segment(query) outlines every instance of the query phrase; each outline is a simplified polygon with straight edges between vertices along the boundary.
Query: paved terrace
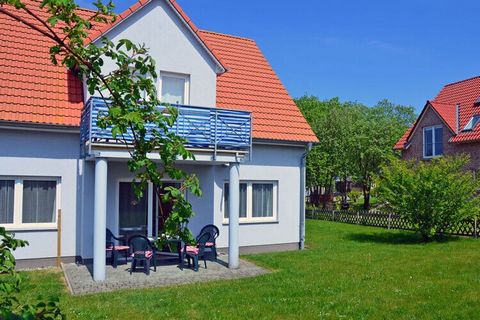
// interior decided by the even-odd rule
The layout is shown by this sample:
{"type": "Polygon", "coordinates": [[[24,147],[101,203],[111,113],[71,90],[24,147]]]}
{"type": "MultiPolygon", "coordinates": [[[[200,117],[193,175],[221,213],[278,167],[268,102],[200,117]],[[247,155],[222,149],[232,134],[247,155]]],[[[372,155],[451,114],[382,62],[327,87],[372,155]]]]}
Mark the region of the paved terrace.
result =
{"type": "Polygon", "coordinates": [[[121,264],[115,269],[110,266],[107,266],[106,276],[108,280],[98,283],[92,280],[92,265],[63,264],[62,266],[69,289],[73,295],[80,295],[103,292],[113,291],[123,289],[134,289],[158,287],[187,284],[220,280],[236,279],[240,278],[253,277],[268,273],[266,269],[261,268],[250,262],[243,260],[240,261],[240,268],[235,270],[228,269],[228,256],[223,254],[219,254],[217,261],[207,261],[207,269],[204,268],[203,261],[199,261],[199,271],[195,272],[186,265],[182,271],[174,261],[159,261],[156,273],[152,268],[149,276],[143,272],[143,267],[137,268],[137,271],[130,275],[130,263],[126,264],[121,264]]]}

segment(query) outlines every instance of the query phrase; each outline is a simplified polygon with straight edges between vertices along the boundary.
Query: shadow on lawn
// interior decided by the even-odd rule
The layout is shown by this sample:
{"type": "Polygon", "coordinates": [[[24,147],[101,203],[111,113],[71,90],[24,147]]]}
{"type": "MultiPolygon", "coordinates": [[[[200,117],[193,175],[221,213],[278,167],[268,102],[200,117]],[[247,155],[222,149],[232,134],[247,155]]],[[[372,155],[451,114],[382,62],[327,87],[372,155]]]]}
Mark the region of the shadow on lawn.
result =
{"type": "MultiPolygon", "coordinates": [[[[392,245],[407,245],[424,244],[423,239],[420,234],[412,232],[404,233],[380,232],[376,232],[374,233],[351,233],[346,235],[345,239],[358,242],[369,243],[394,244],[392,245]]],[[[447,236],[435,236],[430,242],[442,243],[459,240],[459,237],[447,236]]]]}

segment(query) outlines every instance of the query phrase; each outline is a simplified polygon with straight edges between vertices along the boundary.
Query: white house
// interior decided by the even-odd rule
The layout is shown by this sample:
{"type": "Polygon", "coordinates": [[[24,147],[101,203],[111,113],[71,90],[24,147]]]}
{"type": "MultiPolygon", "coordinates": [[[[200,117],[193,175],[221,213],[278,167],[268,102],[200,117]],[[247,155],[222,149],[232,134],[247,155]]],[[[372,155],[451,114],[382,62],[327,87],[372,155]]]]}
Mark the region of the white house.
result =
{"type": "MultiPolygon", "coordinates": [[[[201,199],[187,194],[196,214],[189,226],[195,234],[205,225],[213,223],[220,228],[219,247],[229,249],[233,268],[239,250],[244,252],[299,249],[304,242],[304,159],[307,147],[317,139],[284,87],[253,40],[198,29],[185,14],[174,0],[142,0],[122,14],[116,24],[92,34],[92,41],[97,41],[102,34],[114,41],[126,38],[138,43],[145,43],[157,63],[159,76],[158,89],[162,101],[180,104],[180,115],[176,128],[189,142],[188,148],[196,154],[196,161],[179,161],[179,166],[199,176],[203,193],[201,199]]],[[[95,277],[98,281],[104,277],[105,253],[105,227],[109,228],[116,234],[140,233],[155,236],[161,224],[158,214],[159,201],[155,199],[152,184],[142,200],[135,202],[131,184],[132,176],[125,165],[129,154],[105,132],[97,128],[95,119],[99,110],[105,107],[101,101],[87,94],[81,81],[66,68],[52,66],[48,56],[49,40],[5,15],[0,15],[0,194],[0,225],[16,233],[17,238],[28,240],[30,245],[15,252],[20,265],[42,266],[54,263],[59,243],[63,261],[83,261],[94,259],[95,277]]],[[[28,0],[31,10],[38,10],[38,2],[28,0]]]]}

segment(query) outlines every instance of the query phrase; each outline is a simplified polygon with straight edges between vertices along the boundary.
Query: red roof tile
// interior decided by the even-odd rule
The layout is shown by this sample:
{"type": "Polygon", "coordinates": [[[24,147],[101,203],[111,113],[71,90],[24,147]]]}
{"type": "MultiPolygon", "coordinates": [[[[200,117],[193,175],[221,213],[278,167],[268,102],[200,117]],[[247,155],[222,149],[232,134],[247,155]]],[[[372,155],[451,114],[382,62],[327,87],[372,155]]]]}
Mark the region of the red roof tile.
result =
{"type": "MultiPolygon", "coordinates": [[[[61,66],[52,66],[48,53],[52,42],[47,38],[6,16],[0,14],[0,80],[0,121],[9,121],[72,126],[78,126],[83,105],[83,91],[82,84],[78,78],[61,66]]],[[[217,106],[229,109],[251,111],[253,115],[253,137],[261,139],[284,140],[308,142],[316,142],[317,138],[260,50],[253,40],[206,31],[200,31],[183,11],[175,0],[168,0],[212,53],[229,71],[218,76],[217,85],[217,106]]],[[[121,15],[120,21],[150,1],[141,0],[121,15]]],[[[25,0],[28,7],[43,16],[47,15],[38,8],[38,0],[25,0]]],[[[89,38],[94,39],[107,31],[104,27],[95,31],[89,38]]],[[[15,12],[23,17],[33,22],[25,13],[15,12]]],[[[92,11],[81,9],[86,15],[92,11]]]]}
{"type": "Polygon", "coordinates": [[[407,129],[407,130],[395,145],[394,148],[394,150],[401,150],[405,148],[407,144],[408,140],[409,137],[412,132],[415,125],[410,128],[407,129]]]}
{"type": "MultiPolygon", "coordinates": [[[[480,97],[480,77],[476,77],[445,85],[433,101],[429,102],[426,107],[430,104],[455,134],[457,127],[457,105],[460,105],[460,114],[459,129],[462,130],[474,115],[480,115],[480,106],[475,105],[476,100],[480,97]]],[[[480,126],[476,126],[473,131],[464,131],[454,135],[449,142],[453,143],[460,142],[470,142],[480,140],[480,126]]],[[[397,143],[394,148],[397,149],[403,149],[408,141],[412,129],[411,127],[397,143]]]]}
{"type": "Polygon", "coordinates": [[[219,107],[238,110],[245,110],[253,112],[254,138],[314,142],[318,141],[315,135],[276,74],[259,48],[253,40],[239,37],[201,30],[200,33],[207,44],[226,66],[228,71],[217,78],[217,103],[219,107]]]}
{"type": "Polygon", "coordinates": [[[444,121],[450,129],[451,131],[455,132],[456,130],[457,122],[456,109],[456,105],[454,104],[447,103],[443,103],[436,101],[433,101],[429,102],[430,106],[435,110],[444,121]]]}
{"type": "MultiPolygon", "coordinates": [[[[14,121],[75,126],[79,124],[80,113],[83,107],[83,100],[82,85],[77,77],[60,66],[53,66],[50,60],[48,52],[52,42],[45,37],[7,16],[0,14],[0,40],[2,44],[0,48],[0,121],[14,121]]],[[[38,1],[29,0],[25,2],[31,10],[40,13],[43,17],[47,16],[38,9],[38,1]]],[[[32,21],[24,12],[14,12],[38,26],[37,22],[32,21]]]]}

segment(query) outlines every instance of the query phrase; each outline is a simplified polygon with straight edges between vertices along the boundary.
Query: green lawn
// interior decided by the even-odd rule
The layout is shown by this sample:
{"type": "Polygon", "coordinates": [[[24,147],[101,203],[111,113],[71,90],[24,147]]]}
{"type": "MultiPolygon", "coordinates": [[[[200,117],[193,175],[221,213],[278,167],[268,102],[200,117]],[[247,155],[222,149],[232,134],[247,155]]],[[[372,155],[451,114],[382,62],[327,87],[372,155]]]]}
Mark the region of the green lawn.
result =
{"type": "Polygon", "coordinates": [[[253,255],[244,257],[274,271],[270,274],[256,278],[156,289],[132,290],[78,297],[69,296],[65,290],[61,273],[51,271],[38,271],[25,273],[25,296],[32,297],[41,294],[45,295],[60,294],[62,307],[69,319],[221,319],[433,319],[480,319],[480,240],[456,238],[446,242],[422,244],[419,237],[409,232],[388,231],[381,229],[328,222],[308,221],[307,228],[308,250],[302,252],[253,255]]]}

